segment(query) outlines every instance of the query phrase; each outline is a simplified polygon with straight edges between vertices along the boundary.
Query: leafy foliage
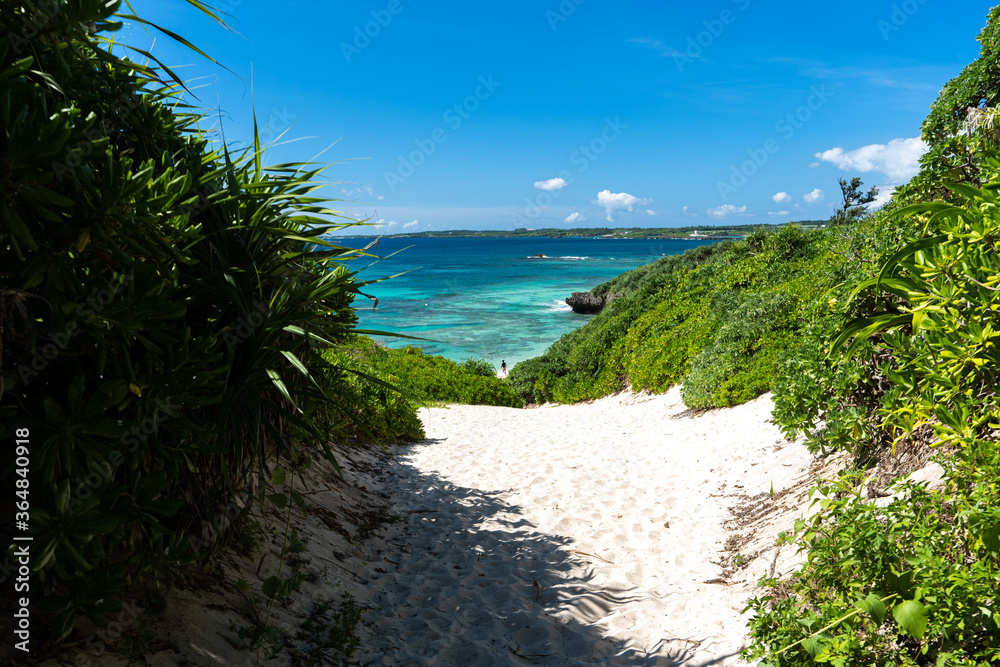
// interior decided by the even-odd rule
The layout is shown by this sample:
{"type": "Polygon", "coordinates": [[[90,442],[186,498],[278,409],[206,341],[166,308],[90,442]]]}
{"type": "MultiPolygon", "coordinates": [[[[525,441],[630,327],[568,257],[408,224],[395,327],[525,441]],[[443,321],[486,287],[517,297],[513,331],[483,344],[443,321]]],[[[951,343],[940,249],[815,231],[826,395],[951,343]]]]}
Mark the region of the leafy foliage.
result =
{"type": "Polygon", "coordinates": [[[779,355],[777,351],[789,348],[793,340],[789,316],[797,301],[785,291],[747,294],[739,298],[732,292],[722,292],[719,299],[721,306],[715,309],[725,316],[717,319],[715,339],[693,359],[691,369],[683,381],[682,394],[685,404],[693,408],[701,408],[742,403],[768,391],[778,368],[779,355]]]}
{"type": "MultiPolygon", "coordinates": [[[[953,483],[947,493],[927,491],[924,485],[912,485],[907,496],[881,508],[852,494],[836,500],[836,488],[822,486],[824,511],[798,525],[801,548],[809,550],[808,561],[790,582],[764,581],[768,591],[747,605],[755,614],[750,626],[754,642],[746,656],[763,659],[760,665],[770,667],[818,664],[847,665],[984,665],[1000,660],[1000,625],[995,613],[1000,597],[1000,544],[996,539],[1000,508],[995,483],[980,478],[971,489],[960,489],[953,483]]],[[[995,446],[982,451],[978,461],[995,469],[1000,462],[995,446]]]]}
{"type": "MultiPolygon", "coordinates": [[[[356,410],[361,388],[338,377],[321,384],[311,370],[320,349],[346,340],[356,324],[351,303],[363,284],[339,264],[358,252],[323,240],[322,235],[353,222],[333,223],[340,215],[314,194],[320,169],[295,163],[264,169],[260,144],[243,156],[233,156],[196,128],[200,117],[179,100],[179,84],[160,81],[155,71],[111,54],[105,34],[121,25],[115,21],[116,2],[45,3],[0,1],[0,121],[5,126],[0,145],[0,334],[3,353],[0,386],[0,436],[11,442],[16,432],[30,442],[30,516],[38,556],[32,560],[40,610],[53,613],[56,637],[67,637],[81,612],[97,623],[120,608],[115,598],[130,582],[156,580],[202,558],[218,541],[202,539],[204,527],[247,506],[277,455],[290,454],[306,437],[326,447],[315,404],[337,405],[339,393],[350,399],[340,412],[356,410]]],[[[415,434],[412,421],[386,428],[415,434]]],[[[3,479],[14,480],[13,459],[8,459],[3,479]]]]}
{"type": "MultiPolygon", "coordinates": [[[[963,204],[939,202],[914,205],[894,213],[897,229],[919,229],[914,240],[887,254],[877,273],[860,282],[846,297],[844,313],[818,326],[812,335],[820,353],[796,357],[776,391],[775,419],[791,433],[807,430],[816,449],[847,449],[862,461],[872,452],[890,447],[922,430],[932,429],[937,446],[948,445],[958,450],[945,464],[947,487],[942,493],[915,486],[884,508],[860,499],[860,491],[842,496],[834,486],[821,487],[823,511],[797,527],[800,547],[809,551],[808,564],[788,582],[766,581],[767,593],[751,601],[753,643],[747,656],[765,658],[763,664],[981,665],[1000,661],[1000,625],[995,615],[1000,587],[1000,503],[995,489],[999,463],[997,398],[998,337],[991,322],[1000,305],[1000,210],[997,205],[1000,180],[995,178],[980,189],[953,183],[952,196],[963,204]]],[[[984,156],[981,163],[994,170],[996,163],[984,156]]]]}
{"type": "Polygon", "coordinates": [[[355,336],[337,352],[337,363],[362,370],[367,374],[372,374],[399,388],[405,400],[418,404],[455,403],[523,408],[524,403],[507,382],[498,378],[494,369],[487,361],[475,360],[458,363],[439,356],[424,355],[420,348],[412,346],[396,349],[387,348],[364,336],[355,336]]]}
{"type": "Polygon", "coordinates": [[[527,402],[571,402],[599,397],[629,386],[661,391],[683,381],[685,401],[696,408],[740,403],[768,390],[781,360],[796,341],[795,333],[801,325],[798,309],[801,303],[824,289],[827,265],[841,261],[828,250],[829,230],[808,232],[793,224],[772,232],[760,227],[743,241],[701,246],[626,273],[592,290],[594,294],[616,293],[623,294],[584,326],[565,335],[540,357],[516,365],[509,375],[512,386],[527,402]]]}
{"type": "Polygon", "coordinates": [[[319,400],[308,402],[304,408],[320,427],[325,439],[339,442],[355,440],[383,443],[418,440],[424,437],[423,426],[417,415],[417,406],[413,398],[399,389],[399,379],[383,367],[372,363],[366,356],[352,353],[353,346],[349,340],[343,344],[323,350],[314,358],[313,371],[321,385],[336,388],[337,401],[319,400]]]}
{"type": "Polygon", "coordinates": [[[895,216],[887,209],[861,224],[850,227],[837,227],[831,240],[830,250],[843,261],[828,265],[830,272],[826,283],[834,285],[819,297],[804,303],[801,311],[805,324],[774,384],[775,419],[789,438],[806,435],[806,444],[814,454],[843,450],[863,460],[869,451],[888,441],[888,436],[879,429],[872,411],[886,390],[887,382],[882,368],[892,357],[884,350],[876,352],[871,345],[861,343],[851,359],[829,354],[831,341],[846,314],[850,295],[854,287],[877,274],[879,259],[892,254],[917,232],[912,222],[895,216]]]}
{"type": "Polygon", "coordinates": [[[989,149],[1000,146],[1000,135],[994,121],[1000,96],[1000,88],[996,85],[1000,76],[1000,5],[989,10],[986,25],[978,37],[981,47],[980,56],[944,86],[922,126],[920,135],[930,149],[921,159],[921,170],[907,185],[897,190],[895,198],[902,203],[916,203],[951,198],[951,183],[981,186],[989,177],[982,172],[984,156],[989,149]]]}
{"type": "Polygon", "coordinates": [[[496,377],[496,368],[492,363],[484,359],[468,359],[460,365],[465,369],[483,377],[496,377]]]}

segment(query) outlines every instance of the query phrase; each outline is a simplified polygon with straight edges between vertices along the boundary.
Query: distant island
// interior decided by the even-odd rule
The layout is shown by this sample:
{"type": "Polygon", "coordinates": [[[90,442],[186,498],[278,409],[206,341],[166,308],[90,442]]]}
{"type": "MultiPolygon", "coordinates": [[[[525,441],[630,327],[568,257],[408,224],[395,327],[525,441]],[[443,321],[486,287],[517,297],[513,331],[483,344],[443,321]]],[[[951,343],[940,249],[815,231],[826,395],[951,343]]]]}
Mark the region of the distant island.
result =
{"type": "MultiPolygon", "coordinates": [[[[504,237],[509,238],[524,237],[638,239],[714,239],[741,238],[753,230],[761,227],[776,230],[789,224],[795,224],[807,229],[823,227],[827,225],[827,220],[812,220],[791,223],[734,225],[725,227],[695,226],[668,228],[576,228],[570,229],[556,228],[500,230],[461,230],[429,231],[406,233],[360,235],[364,236],[380,236],[384,238],[476,238],[504,237]]],[[[331,238],[351,238],[348,236],[331,236],[331,238]]]]}

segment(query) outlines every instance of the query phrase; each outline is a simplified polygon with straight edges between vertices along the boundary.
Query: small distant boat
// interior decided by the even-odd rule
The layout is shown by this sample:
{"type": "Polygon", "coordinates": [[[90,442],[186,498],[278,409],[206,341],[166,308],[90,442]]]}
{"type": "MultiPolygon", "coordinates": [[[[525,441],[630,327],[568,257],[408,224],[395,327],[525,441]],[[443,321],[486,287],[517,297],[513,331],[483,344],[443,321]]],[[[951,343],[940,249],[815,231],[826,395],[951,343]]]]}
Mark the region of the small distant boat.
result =
{"type": "Polygon", "coordinates": [[[547,256],[541,253],[538,253],[538,254],[531,256],[528,257],[528,259],[537,259],[548,258],[547,256]]]}

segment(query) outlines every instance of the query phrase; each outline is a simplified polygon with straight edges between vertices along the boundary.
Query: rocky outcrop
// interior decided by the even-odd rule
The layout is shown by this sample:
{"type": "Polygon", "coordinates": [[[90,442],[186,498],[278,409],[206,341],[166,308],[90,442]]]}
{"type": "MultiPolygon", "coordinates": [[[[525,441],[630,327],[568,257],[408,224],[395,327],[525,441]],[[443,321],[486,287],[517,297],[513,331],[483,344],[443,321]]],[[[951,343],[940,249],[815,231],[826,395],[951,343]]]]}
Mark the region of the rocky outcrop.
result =
{"type": "Polygon", "coordinates": [[[571,307],[574,312],[581,314],[597,314],[618,297],[621,293],[609,293],[602,296],[597,296],[587,292],[574,292],[571,296],[565,299],[566,303],[571,307]]]}

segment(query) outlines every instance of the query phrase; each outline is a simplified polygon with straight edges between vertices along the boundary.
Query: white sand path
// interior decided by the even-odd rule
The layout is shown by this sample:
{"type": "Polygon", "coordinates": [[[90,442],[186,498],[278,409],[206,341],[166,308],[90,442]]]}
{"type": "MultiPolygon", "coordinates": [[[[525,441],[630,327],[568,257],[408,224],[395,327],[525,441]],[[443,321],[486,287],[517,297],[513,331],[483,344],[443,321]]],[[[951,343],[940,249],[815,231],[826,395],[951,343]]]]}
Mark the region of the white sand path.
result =
{"type": "MultiPolygon", "coordinates": [[[[475,406],[421,410],[428,440],[398,449],[400,455],[390,466],[385,488],[407,519],[390,527],[384,539],[400,548],[386,574],[373,573],[368,604],[379,608],[365,619],[374,622],[362,662],[369,664],[486,665],[509,664],[735,665],[746,634],[741,611],[770,558],[760,558],[728,581],[721,581],[723,544],[731,533],[724,528],[737,493],[781,492],[803,478],[810,459],[803,446],[786,444],[769,418],[772,405],[767,395],[743,406],[694,414],[684,408],[677,388],[660,396],[617,395],[588,404],[521,410],[475,406]]],[[[764,547],[774,544],[773,534],[757,538],[764,547]]]]}
{"type": "MultiPolygon", "coordinates": [[[[354,630],[362,643],[349,664],[470,666],[519,665],[737,665],[746,634],[741,610],[756,590],[755,581],[771,567],[786,575],[800,560],[791,547],[775,552],[775,534],[791,525],[807,503],[805,493],[817,473],[804,446],[785,442],[769,419],[772,405],[769,395],[738,407],[695,413],[685,410],[676,389],[659,396],[622,394],[586,404],[523,410],[474,406],[421,410],[428,439],[385,456],[370,448],[334,447],[344,471],[343,481],[319,458],[296,486],[308,498],[308,510],[292,512],[291,526],[308,544],[293,566],[306,577],[300,588],[274,610],[269,623],[282,632],[288,644],[266,667],[337,663],[326,639],[330,613],[309,620],[324,600],[335,610],[349,592],[366,612],[354,630]],[[738,538],[744,569],[725,568],[728,541],[738,538]],[[393,512],[404,518],[396,523],[383,523],[393,512]]],[[[120,619],[114,631],[83,627],[64,651],[72,664],[117,667],[128,664],[118,637],[150,632],[144,658],[151,667],[252,667],[258,652],[242,650],[234,628],[260,623],[265,607],[252,608],[247,601],[279,567],[286,514],[272,509],[266,513],[261,541],[252,554],[223,553],[213,574],[170,591],[163,611],[120,619]],[[238,591],[238,579],[249,582],[249,594],[238,591]]],[[[42,667],[66,664],[55,658],[42,667]]],[[[291,577],[291,561],[281,576],[291,577]]]]}

